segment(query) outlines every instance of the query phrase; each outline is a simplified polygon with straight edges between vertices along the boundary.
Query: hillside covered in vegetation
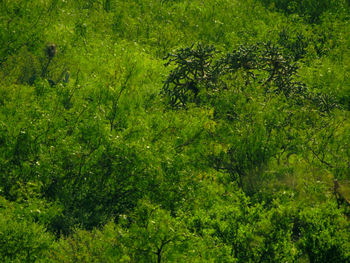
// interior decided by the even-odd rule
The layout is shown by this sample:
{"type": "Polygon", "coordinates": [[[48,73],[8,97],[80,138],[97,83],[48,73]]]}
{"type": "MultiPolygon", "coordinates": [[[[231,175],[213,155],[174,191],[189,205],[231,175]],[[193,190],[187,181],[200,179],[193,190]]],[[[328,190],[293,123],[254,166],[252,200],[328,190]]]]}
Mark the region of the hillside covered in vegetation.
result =
{"type": "Polygon", "coordinates": [[[1,0],[0,5],[0,262],[7,262],[328,262],[350,262],[350,9],[347,0],[100,0],[1,0]]]}

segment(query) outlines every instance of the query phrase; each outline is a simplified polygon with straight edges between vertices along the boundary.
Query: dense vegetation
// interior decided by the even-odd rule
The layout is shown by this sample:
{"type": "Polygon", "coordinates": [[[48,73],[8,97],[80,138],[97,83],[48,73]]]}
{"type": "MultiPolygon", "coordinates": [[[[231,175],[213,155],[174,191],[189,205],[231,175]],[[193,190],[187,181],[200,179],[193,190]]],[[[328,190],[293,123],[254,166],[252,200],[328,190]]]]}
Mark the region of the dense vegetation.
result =
{"type": "Polygon", "coordinates": [[[75,0],[1,0],[0,5],[0,262],[350,262],[350,97],[350,44],[349,1],[341,0],[324,1],[314,0],[293,1],[281,0],[75,0]]]}

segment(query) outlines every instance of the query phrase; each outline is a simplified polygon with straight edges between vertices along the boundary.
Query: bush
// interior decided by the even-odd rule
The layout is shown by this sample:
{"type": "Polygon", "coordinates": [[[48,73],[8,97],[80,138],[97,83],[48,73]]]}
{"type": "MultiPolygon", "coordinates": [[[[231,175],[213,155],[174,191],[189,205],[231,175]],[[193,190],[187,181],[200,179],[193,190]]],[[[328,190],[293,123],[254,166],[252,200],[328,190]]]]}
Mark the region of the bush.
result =
{"type": "MultiPolygon", "coordinates": [[[[101,230],[96,229],[89,231],[77,229],[68,237],[63,237],[51,247],[43,257],[44,258],[43,262],[86,262],[84,263],[93,262],[129,262],[127,261],[123,261],[123,245],[120,240],[120,231],[114,223],[109,223],[101,230]]],[[[124,259],[128,259],[126,256],[124,259]]]]}
{"type": "Polygon", "coordinates": [[[305,208],[300,213],[294,225],[294,234],[297,238],[297,245],[308,257],[311,263],[322,262],[349,262],[350,258],[350,241],[348,233],[348,230],[350,226],[347,220],[336,207],[336,203],[329,203],[321,206],[309,209],[305,208]]]}
{"type": "Polygon", "coordinates": [[[316,23],[320,21],[322,15],[326,12],[331,12],[338,13],[347,8],[348,8],[346,1],[342,0],[331,0],[327,1],[309,0],[304,0],[300,1],[296,0],[291,1],[289,0],[260,0],[265,4],[274,6],[278,9],[288,14],[296,13],[304,16],[306,20],[312,23],[316,23]]]}
{"type": "MultiPolygon", "coordinates": [[[[288,55],[283,54],[282,49],[269,42],[267,43],[260,43],[250,46],[241,46],[224,56],[212,46],[204,46],[200,44],[183,49],[177,50],[174,54],[170,54],[166,57],[167,61],[166,66],[174,65],[163,85],[162,94],[167,100],[171,107],[179,108],[185,107],[190,103],[202,104],[215,93],[219,93],[226,89],[231,84],[225,80],[225,77],[239,73],[241,73],[245,83],[242,85],[249,86],[253,81],[257,87],[259,85],[265,88],[266,92],[270,92],[278,94],[283,93],[286,97],[301,96],[305,93],[305,85],[295,80],[296,74],[298,67],[288,55]]],[[[242,87],[235,87],[238,89],[242,87]]]]}
{"type": "Polygon", "coordinates": [[[53,239],[51,235],[47,233],[44,227],[34,222],[28,215],[14,211],[10,204],[0,197],[1,198],[0,209],[0,260],[3,262],[37,262],[52,245],[53,239]],[[3,213],[5,209],[6,213],[3,213]]]}

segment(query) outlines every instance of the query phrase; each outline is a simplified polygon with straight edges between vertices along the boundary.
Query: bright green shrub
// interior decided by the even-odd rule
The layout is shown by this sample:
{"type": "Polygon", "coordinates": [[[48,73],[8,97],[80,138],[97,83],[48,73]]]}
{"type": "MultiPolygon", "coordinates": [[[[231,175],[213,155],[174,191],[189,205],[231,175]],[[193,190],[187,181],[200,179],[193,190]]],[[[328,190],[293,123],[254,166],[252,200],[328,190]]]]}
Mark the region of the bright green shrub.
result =
{"type": "Polygon", "coordinates": [[[213,199],[212,202],[203,203],[202,206],[194,210],[192,215],[187,218],[186,224],[190,231],[201,237],[209,243],[212,241],[216,243],[218,247],[222,247],[232,261],[233,262],[269,262],[292,261],[297,259],[299,252],[293,241],[292,235],[293,219],[296,211],[286,204],[280,206],[278,201],[275,201],[272,207],[264,207],[258,204],[254,205],[241,193],[235,187],[225,186],[226,194],[222,195],[224,191],[216,185],[213,193],[206,193],[213,199]],[[215,192],[217,196],[211,196],[215,192]]]}
{"type": "Polygon", "coordinates": [[[7,202],[0,196],[0,260],[3,262],[37,262],[50,247],[53,241],[52,237],[42,225],[34,222],[31,214],[35,214],[35,212],[23,213],[23,206],[19,206],[19,209],[16,211],[11,203],[7,202]]]}
{"type": "Polygon", "coordinates": [[[321,206],[309,209],[305,208],[300,212],[296,222],[294,224],[294,234],[296,237],[298,246],[308,257],[311,262],[348,262],[350,259],[350,242],[348,233],[349,229],[349,224],[347,220],[335,206],[335,203],[329,203],[321,206]]]}
{"type": "Polygon", "coordinates": [[[51,262],[70,262],[74,261],[93,262],[135,262],[162,262],[166,261],[175,262],[186,261],[194,259],[196,254],[192,252],[191,241],[191,234],[189,234],[179,218],[174,218],[166,211],[158,207],[152,205],[146,201],[142,201],[137,207],[134,212],[129,215],[121,215],[118,220],[120,224],[109,223],[101,230],[94,229],[90,232],[81,230],[77,230],[71,237],[63,238],[48,252],[47,259],[51,262]]]}
{"type": "Polygon", "coordinates": [[[128,262],[128,257],[123,254],[123,244],[121,241],[121,235],[120,231],[116,225],[112,223],[108,223],[102,230],[95,229],[91,231],[76,229],[72,235],[68,237],[63,237],[50,248],[45,254],[40,262],[107,262],[128,262]]]}

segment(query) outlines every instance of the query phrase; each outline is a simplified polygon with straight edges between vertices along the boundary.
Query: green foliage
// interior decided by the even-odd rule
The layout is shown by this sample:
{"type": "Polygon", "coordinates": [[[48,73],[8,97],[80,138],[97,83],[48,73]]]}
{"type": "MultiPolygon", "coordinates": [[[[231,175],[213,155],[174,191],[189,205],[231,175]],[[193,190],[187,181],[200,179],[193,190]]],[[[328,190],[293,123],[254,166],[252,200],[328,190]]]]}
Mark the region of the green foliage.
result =
{"type": "Polygon", "coordinates": [[[57,242],[48,250],[43,258],[42,262],[72,262],[76,261],[83,262],[116,262],[117,259],[121,262],[128,262],[128,257],[123,255],[123,249],[119,240],[121,236],[120,231],[113,223],[110,223],[105,225],[103,230],[96,229],[89,231],[78,229],[69,237],[61,239],[57,242]]]}
{"type": "Polygon", "coordinates": [[[175,68],[170,73],[165,82],[161,93],[168,98],[170,106],[175,107],[182,107],[189,103],[201,104],[200,94],[211,94],[226,89],[228,85],[222,79],[228,74],[232,75],[241,70],[246,86],[253,81],[259,83],[267,92],[282,93],[287,97],[294,96],[303,96],[305,92],[304,84],[294,80],[298,68],[291,58],[282,54],[282,50],[269,42],[250,46],[241,46],[237,49],[223,57],[213,61],[215,53],[218,53],[213,46],[203,46],[199,44],[194,49],[193,45],[188,48],[179,50],[174,54],[170,54],[165,59],[169,60],[165,65],[174,64],[175,68]]]}
{"type": "Polygon", "coordinates": [[[348,3],[345,1],[325,1],[307,0],[299,1],[277,0],[262,0],[262,2],[268,5],[272,5],[286,13],[291,14],[296,13],[305,16],[306,20],[312,23],[319,22],[321,17],[324,13],[335,12],[333,13],[341,12],[348,7],[348,3]]]}
{"type": "Polygon", "coordinates": [[[301,212],[294,226],[294,231],[298,239],[298,245],[308,256],[310,262],[324,262],[328,261],[337,262],[345,262],[349,261],[350,254],[349,253],[349,238],[345,233],[350,225],[345,218],[339,213],[339,210],[335,208],[334,202],[332,205],[324,206],[319,207],[304,211],[301,212]]]}
{"type": "Polygon", "coordinates": [[[164,59],[169,59],[165,66],[168,66],[173,63],[175,67],[170,73],[165,82],[162,92],[169,100],[169,104],[173,107],[180,107],[185,106],[189,102],[195,102],[200,103],[199,94],[204,88],[206,92],[219,88],[215,86],[221,73],[219,69],[220,65],[214,65],[213,60],[215,53],[217,53],[216,49],[212,46],[203,46],[199,43],[196,48],[191,47],[179,50],[174,54],[170,54],[164,59]]]}
{"type": "Polygon", "coordinates": [[[191,240],[191,236],[186,229],[186,227],[180,219],[172,217],[169,212],[154,206],[147,202],[142,202],[135,210],[131,217],[122,219],[128,227],[123,236],[123,243],[128,249],[128,253],[131,261],[144,262],[187,261],[189,256],[187,255],[189,247],[189,241],[191,240]]]}
{"type": "Polygon", "coordinates": [[[96,0],[80,1],[2,0],[0,7],[0,259],[7,262],[349,262],[349,209],[346,199],[350,198],[348,183],[350,173],[349,74],[349,10],[346,1],[199,0],[153,1],[96,0]],[[338,203],[332,189],[334,178],[339,180],[344,201],[338,203]]]}
{"type": "MultiPolygon", "coordinates": [[[[12,204],[0,196],[0,258],[2,262],[35,262],[39,259],[42,258],[47,249],[49,249],[53,241],[52,237],[40,224],[36,223],[28,216],[28,212],[32,215],[42,213],[38,208],[34,211],[24,207],[25,206],[16,207],[12,204]],[[22,210],[28,210],[30,211],[24,211],[22,210]]],[[[41,205],[39,209],[44,209],[41,205]]]]}

